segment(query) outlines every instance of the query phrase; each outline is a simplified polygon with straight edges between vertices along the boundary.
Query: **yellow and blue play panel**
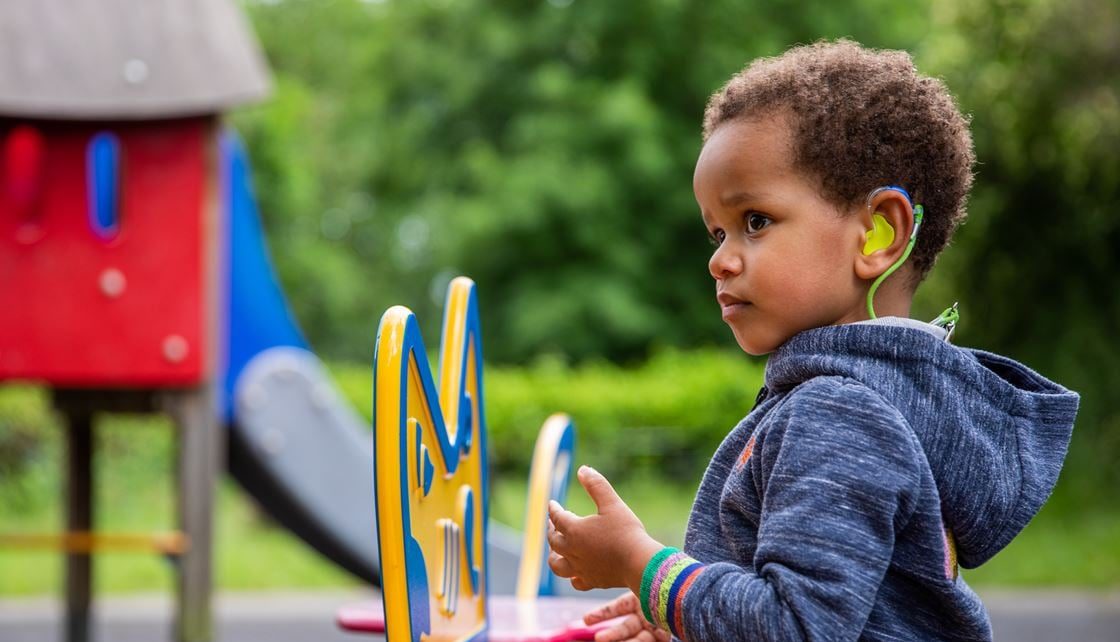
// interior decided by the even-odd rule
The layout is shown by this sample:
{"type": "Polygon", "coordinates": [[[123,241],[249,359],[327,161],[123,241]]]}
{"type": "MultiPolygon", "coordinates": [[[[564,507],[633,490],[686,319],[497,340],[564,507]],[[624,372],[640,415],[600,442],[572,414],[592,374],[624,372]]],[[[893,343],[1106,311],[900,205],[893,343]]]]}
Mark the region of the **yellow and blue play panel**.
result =
{"type": "Polygon", "coordinates": [[[389,642],[484,640],[590,640],[604,625],[585,627],[576,620],[598,601],[564,598],[536,599],[552,592],[553,573],[547,568],[546,519],[549,499],[564,500],[572,465],[575,432],[568,416],[559,413],[548,418],[540,432],[534,452],[516,599],[506,595],[490,602],[487,587],[488,480],[481,341],[475,284],[461,276],[450,284],[443,325],[438,385],[433,377],[416,318],[408,309],[397,305],[385,312],[379,327],[374,363],[374,473],[378,539],[381,556],[383,610],[364,606],[339,610],[338,625],[350,631],[385,633],[389,642]]]}
{"type": "Polygon", "coordinates": [[[571,420],[566,414],[558,413],[547,418],[538,435],[530,470],[525,526],[516,593],[517,597],[523,601],[554,594],[555,576],[548,567],[547,521],[548,505],[551,499],[565,506],[569,478],[572,470],[575,433],[571,420]]]}
{"type": "Polygon", "coordinates": [[[477,304],[473,281],[460,277],[452,282],[447,298],[441,347],[439,388],[434,382],[417,321],[409,309],[395,305],[384,314],[380,324],[374,362],[374,481],[387,636],[391,640],[479,640],[486,628],[486,538],[488,485],[484,410],[482,404],[482,367],[477,304]]]}

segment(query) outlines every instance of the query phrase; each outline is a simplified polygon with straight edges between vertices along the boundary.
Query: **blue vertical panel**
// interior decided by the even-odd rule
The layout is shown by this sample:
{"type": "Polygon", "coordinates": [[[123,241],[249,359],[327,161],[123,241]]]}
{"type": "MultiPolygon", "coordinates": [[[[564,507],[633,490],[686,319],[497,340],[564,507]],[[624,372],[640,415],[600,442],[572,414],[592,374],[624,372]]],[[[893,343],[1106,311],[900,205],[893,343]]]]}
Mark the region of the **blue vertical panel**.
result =
{"type": "Polygon", "coordinates": [[[119,231],[120,184],[121,172],[121,156],[119,139],[110,132],[99,132],[91,138],[87,148],[87,194],[90,225],[97,236],[103,239],[112,239],[119,231]]]}

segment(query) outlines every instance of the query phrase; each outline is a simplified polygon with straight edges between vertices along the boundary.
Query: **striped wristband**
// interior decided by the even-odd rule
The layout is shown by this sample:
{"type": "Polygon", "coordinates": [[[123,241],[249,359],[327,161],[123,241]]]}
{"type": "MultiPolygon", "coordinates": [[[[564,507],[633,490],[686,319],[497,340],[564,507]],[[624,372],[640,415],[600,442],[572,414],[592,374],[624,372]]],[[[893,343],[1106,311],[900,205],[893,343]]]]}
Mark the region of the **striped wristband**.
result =
{"type": "Polygon", "coordinates": [[[679,553],[678,549],[670,547],[665,547],[653,556],[644,570],[640,587],[640,592],[639,599],[645,618],[651,623],[655,623],[654,618],[649,605],[649,598],[653,581],[658,570],[664,561],[669,557],[675,553],[679,553]]]}
{"type": "Polygon", "coordinates": [[[653,557],[644,569],[639,598],[646,619],[659,628],[667,630],[678,638],[683,639],[683,619],[681,607],[686,593],[704,566],[689,556],[674,548],[666,548],[653,557]]]}

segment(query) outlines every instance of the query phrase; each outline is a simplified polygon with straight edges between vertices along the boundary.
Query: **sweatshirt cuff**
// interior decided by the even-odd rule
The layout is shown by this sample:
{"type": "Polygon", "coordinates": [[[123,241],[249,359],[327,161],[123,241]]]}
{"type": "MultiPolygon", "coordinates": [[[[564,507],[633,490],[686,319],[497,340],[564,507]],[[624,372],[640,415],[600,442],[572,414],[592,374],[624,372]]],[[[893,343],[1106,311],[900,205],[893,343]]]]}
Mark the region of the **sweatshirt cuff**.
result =
{"type": "Polygon", "coordinates": [[[658,552],[650,561],[645,568],[642,579],[639,598],[645,617],[657,627],[667,630],[679,639],[684,639],[682,628],[683,619],[681,606],[687,592],[696,578],[705,566],[676,548],[665,548],[658,552]]]}

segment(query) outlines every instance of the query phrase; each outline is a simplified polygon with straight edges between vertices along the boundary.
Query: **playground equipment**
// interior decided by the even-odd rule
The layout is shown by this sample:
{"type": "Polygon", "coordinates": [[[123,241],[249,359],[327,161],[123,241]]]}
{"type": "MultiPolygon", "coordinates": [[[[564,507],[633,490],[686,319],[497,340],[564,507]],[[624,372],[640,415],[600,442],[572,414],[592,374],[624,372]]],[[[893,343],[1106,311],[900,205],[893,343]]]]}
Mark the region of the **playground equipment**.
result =
{"type": "Polygon", "coordinates": [[[383,611],[374,607],[345,608],[337,615],[340,626],[353,631],[386,632],[390,642],[437,640],[563,640],[592,639],[595,631],[611,623],[585,628],[576,619],[599,602],[584,599],[537,597],[550,591],[552,574],[546,567],[545,529],[548,500],[564,501],[572,463],[575,430],[565,415],[554,415],[543,425],[534,453],[526,518],[525,542],[516,598],[492,603],[488,583],[489,559],[483,542],[489,521],[485,407],[483,401],[482,348],[474,283],[461,276],[450,284],[443,326],[438,390],[432,376],[416,318],[406,307],[394,306],[385,313],[379,326],[374,365],[374,459],[378,541],[382,557],[383,611]]]}
{"type": "MultiPolygon", "coordinates": [[[[0,535],[0,546],[52,546],[67,552],[67,637],[72,640],[88,639],[91,598],[91,554],[108,548],[151,551],[175,556],[178,597],[174,635],[183,641],[211,638],[211,519],[214,483],[228,439],[229,471],[273,518],[361,580],[379,583],[380,567],[369,494],[374,448],[367,424],[343,401],[293,319],[271,267],[251,185],[248,159],[236,137],[221,125],[223,110],[266,95],[267,69],[241,15],[229,0],[116,0],[73,0],[63,12],[36,0],[7,0],[0,7],[5,56],[0,56],[0,320],[0,381],[20,379],[46,383],[67,426],[67,533],[42,536],[0,535]],[[92,449],[96,412],[169,412],[178,426],[178,530],[163,534],[109,534],[94,532],[92,449]]],[[[511,593],[518,579],[522,544],[516,533],[496,523],[483,531],[489,565],[488,588],[495,593],[511,593]]]]}
{"type": "Polygon", "coordinates": [[[222,435],[215,410],[214,387],[221,373],[221,220],[216,154],[220,111],[266,94],[269,81],[262,60],[236,9],[225,1],[103,3],[91,0],[68,3],[65,9],[32,0],[9,0],[0,10],[5,55],[0,56],[0,327],[0,379],[33,379],[51,386],[53,402],[64,418],[68,442],[67,532],[60,535],[5,538],[6,545],[56,546],[67,552],[67,639],[88,640],[91,597],[91,553],[108,548],[159,552],[174,556],[177,592],[175,634],[181,641],[210,639],[211,543],[214,480],[222,459],[222,435]],[[94,533],[92,419],[101,411],[167,412],[177,425],[177,530],[166,535],[94,533]]]}

